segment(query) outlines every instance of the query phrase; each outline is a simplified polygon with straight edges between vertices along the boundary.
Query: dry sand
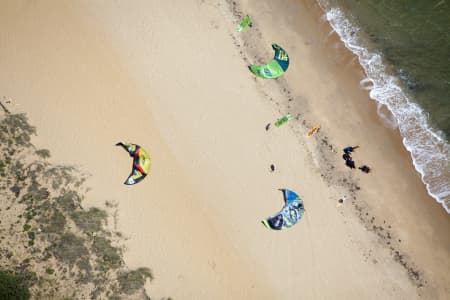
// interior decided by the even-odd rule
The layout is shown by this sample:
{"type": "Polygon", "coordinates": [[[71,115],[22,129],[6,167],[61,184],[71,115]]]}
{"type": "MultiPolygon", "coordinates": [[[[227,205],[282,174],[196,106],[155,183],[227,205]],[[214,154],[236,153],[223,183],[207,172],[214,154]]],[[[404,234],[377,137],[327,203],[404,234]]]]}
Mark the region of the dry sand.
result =
{"type": "Polygon", "coordinates": [[[26,112],[39,131],[34,143],[50,149],[53,162],[75,165],[91,175],[88,183],[92,188],[85,205],[101,205],[106,199],[119,203],[118,228],[128,237],[125,261],[132,267],[145,265],[152,269],[156,279],[148,286],[148,294],[156,299],[165,296],[181,299],[415,299],[444,299],[449,293],[450,219],[443,209],[428,196],[396,131],[386,128],[377,118],[375,105],[358,85],[363,75],[354,58],[330,32],[330,25],[320,20],[321,13],[313,1],[239,1],[178,1],[40,1],[2,1],[0,5],[0,95],[12,100],[7,107],[14,112],[26,112]],[[282,207],[281,187],[294,189],[304,199],[307,212],[298,225],[283,232],[268,231],[259,221],[282,207]],[[138,143],[150,152],[153,164],[151,174],[140,184],[130,187],[122,184],[130,170],[131,160],[123,150],[112,146],[119,140],[138,143]],[[291,65],[284,77],[277,80],[255,79],[246,67],[249,62],[263,62],[271,58],[271,42],[281,44],[290,53],[291,65]],[[373,167],[374,172],[368,175],[344,168],[340,149],[350,144],[361,145],[353,157],[373,167]],[[236,33],[237,17],[242,11],[255,17],[254,27],[240,34],[236,33]],[[288,112],[297,117],[286,126],[265,131],[264,126],[288,112]],[[322,130],[312,138],[306,138],[306,133],[314,124],[322,124],[322,130]],[[342,195],[347,199],[342,206],[336,206],[342,195]],[[277,167],[274,173],[268,172],[271,163],[277,167]]]}

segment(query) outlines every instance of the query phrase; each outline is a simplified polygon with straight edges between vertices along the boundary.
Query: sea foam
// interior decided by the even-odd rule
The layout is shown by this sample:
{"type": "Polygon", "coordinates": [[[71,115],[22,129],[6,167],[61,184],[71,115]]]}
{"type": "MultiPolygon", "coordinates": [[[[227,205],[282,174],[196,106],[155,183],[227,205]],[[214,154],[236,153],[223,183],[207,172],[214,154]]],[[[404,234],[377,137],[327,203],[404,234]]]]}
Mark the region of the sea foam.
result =
{"type": "Polygon", "coordinates": [[[326,12],[326,18],[347,48],[356,54],[367,76],[360,83],[361,88],[369,91],[370,98],[378,102],[378,114],[383,122],[391,128],[398,128],[403,138],[403,144],[411,154],[415,168],[421,175],[422,180],[426,186],[428,193],[450,213],[450,146],[439,132],[430,127],[427,115],[420,106],[413,102],[410,97],[403,91],[401,82],[397,77],[390,75],[384,63],[382,53],[376,50],[369,50],[363,46],[362,34],[359,34],[360,28],[347,17],[341,9],[334,7],[328,7],[321,2],[322,9],[326,12]],[[383,112],[383,105],[389,110],[390,114],[383,112]]]}

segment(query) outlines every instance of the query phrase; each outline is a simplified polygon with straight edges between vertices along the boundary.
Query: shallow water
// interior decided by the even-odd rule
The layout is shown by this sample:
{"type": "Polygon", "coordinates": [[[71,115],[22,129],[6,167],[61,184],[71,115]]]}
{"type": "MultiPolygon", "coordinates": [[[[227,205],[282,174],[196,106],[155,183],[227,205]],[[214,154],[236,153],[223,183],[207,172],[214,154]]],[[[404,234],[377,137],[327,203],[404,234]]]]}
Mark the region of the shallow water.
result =
{"type": "Polygon", "coordinates": [[[429,115],[430,125],[442,131],[447,140],[450,136],[450,3],[445,0],[426,1],[420,0],[334,0],[334,2],[350,12],[354,19],[369,36],[377,47],[383,54],[384,59],[392,66],[394,74],[401,79],[405,87],[405,92],[410,93],[413,98],[429,115]]]}
{"type": "Polygon", "coordinates": [[[318,0],[332,26],[349,49],[356,54],[367,75],[361,83],[361,88],[369,90],[370,97],[379,103],[378,113],[385,124],[392,127],[398,127],[404,139],[403,143],[411,153],[415,167],[421,175],[429,193],[450,213],[450,147],[449,142],[450,130],[450,4],[448,0],[425,1],[421,0],[318,0]],[[392,113],[393,119],[386,112],[386,108],[392,113]]]}

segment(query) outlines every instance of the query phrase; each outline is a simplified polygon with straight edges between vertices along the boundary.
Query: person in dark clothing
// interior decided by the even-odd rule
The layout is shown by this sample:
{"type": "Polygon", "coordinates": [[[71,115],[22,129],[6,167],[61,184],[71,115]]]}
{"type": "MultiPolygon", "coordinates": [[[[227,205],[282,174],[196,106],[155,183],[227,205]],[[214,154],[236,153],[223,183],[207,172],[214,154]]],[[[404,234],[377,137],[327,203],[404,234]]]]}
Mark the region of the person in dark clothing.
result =
{"type": "Polygon", "coordinates": [[[344,160],[347,160],[351,158],[350,154],[348,153],[344,153],[342,157],[344,160]]]}
{"type": "Polygon", "coordinates": [[[347,154],[354,151],[356,149],[360,147],[358,146],[349,146],[343,149],[344,153],[348,153],[347,154]]]}
{"type": "Polygon", "coordinates": [[[272,172],[276,171],[275,170],[275,167],[272,163],[270,166],[271,173],[272,172]]]}
{"type": "Polygon", "coordinates": [[[366,165],[364,165],[358,168],[359,169],[363,172],[365,173],[369,173],[371,169],[366,165]]]}
{"type": "Polygon", "coordinates": [[[347,166],[352,169],[356,168],[355,167],[355,164],[351,157],[350,158],[346,160],[346,166],[347,166]]]}

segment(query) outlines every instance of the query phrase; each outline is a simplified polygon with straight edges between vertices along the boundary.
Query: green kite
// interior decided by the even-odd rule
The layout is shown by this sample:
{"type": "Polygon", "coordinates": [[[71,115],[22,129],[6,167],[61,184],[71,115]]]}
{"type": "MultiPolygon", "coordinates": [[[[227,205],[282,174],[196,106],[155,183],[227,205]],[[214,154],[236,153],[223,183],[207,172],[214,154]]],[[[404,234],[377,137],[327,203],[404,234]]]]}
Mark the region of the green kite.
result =
{"type": "Polygon", "coordinates": [[[285,50],[276,44],[272,44],[272,48],[274,49],[275,53],[273,60],[268,63],[264,65],[260,65],[256,66],[254,65],[249,65],[250,71],[256,75],[263,78],[276,78],[284,74],[288,68],[289,64],[289,57],[285,50]]]}
{"type": "Polygon", "coordinates": [[[252,18],[251,17],[247,15],[240,23],[238,27],[237,31],[240,32],[249,26],[251,26],[252,22],[252,18]]]}
{"type": "Polygon", "coordinates": [[[274,124],[276,127],[279,127],[290,120],[291,118],[292,120],[292,115],[288,114],[284,116],[276,121],[274,124]]]}

